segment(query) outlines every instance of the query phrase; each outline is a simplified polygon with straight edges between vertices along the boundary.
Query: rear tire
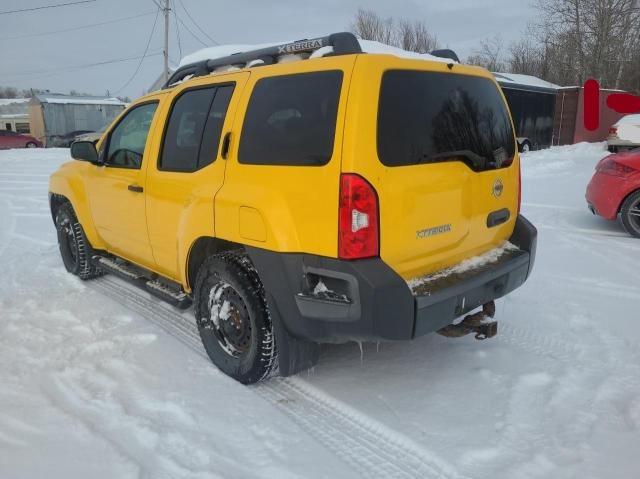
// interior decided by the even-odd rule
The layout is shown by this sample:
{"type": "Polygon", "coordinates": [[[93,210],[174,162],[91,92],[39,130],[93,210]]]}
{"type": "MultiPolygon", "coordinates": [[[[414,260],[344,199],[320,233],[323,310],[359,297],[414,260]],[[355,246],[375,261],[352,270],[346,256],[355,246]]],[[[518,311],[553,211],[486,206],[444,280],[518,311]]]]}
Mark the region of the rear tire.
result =
{"type": "Polygon", "coordinates": [[[199,269],[195,285],[194,300],[194,311],[201,339],[207,353],[212,361],[222,372],[244,384],[253,384],[277,373],[277,351],[271,318],[265,298],[264,288],[256,271],[246,256],[234,253],[224,253],[207,258],[199,269]]]}
{"type": "Polygon", "coordinates": [[[626,198],[621,207],[621,220],[628,233],[635,237],[640,238],[640,190],[633,193],[626,198]]]}
{"type": "Polygon", "coordinates": [[[29,142],[27,143],[26,144],[26,148],[36,148],[37,146],[37,144],[33,142],[29,142]]]}
{"type": "Polygon", "coordinates": [[[530,150],[531,152],[531,143],[527,140],[526,140],[521,144],[520,148],[520,152],[523,153],[528,153],[530,150]]]}
{"type": "Polygon", "coordinates": [[[83,280],[87,280],[101,275],[103,273],[95,267],[91,261],[93,255],[93,251],[75,214],[71,204],[67,202],[61,205],[56,212],[55,222],[57,233],[60,253],[65,267],[67,271],[78,276],[83,280]]]}

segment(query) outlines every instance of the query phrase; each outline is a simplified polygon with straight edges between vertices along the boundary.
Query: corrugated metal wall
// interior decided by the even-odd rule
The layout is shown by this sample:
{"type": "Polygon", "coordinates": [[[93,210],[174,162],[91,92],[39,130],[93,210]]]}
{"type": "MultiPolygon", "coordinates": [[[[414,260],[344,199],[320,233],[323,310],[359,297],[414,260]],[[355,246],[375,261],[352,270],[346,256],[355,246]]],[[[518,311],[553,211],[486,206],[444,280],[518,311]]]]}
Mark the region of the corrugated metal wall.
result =
{"type": "Polygon", "coordinates": [[[84,104],[62,103],[41,103],[44,113],[45,135],[48,140],[51,136],[58,135],[64,135],[73,131],[82,130],[97,131],[120,114],[124,107],[119,105],[84,104]]]}

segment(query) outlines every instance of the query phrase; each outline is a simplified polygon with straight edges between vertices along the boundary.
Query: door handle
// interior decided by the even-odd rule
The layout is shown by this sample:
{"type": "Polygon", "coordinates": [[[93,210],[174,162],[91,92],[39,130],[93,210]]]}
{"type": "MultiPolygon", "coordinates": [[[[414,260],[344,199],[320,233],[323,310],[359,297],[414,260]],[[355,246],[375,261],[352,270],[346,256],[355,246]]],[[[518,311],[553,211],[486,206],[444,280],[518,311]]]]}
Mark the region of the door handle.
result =
{"type": "Polygon", "coordinates": [[[231,137],[231,132],[227,132],[224,136],[221,150],[221,154],[222,158],[226,160],[228,155],[231,137]]]}
{"type": "Polygon", "coordinates": [[[132,184],[133,185],[128,185],[128,190],[130,191],[139,193],[143,192],[143,187],[138,185],[132,184]]]}

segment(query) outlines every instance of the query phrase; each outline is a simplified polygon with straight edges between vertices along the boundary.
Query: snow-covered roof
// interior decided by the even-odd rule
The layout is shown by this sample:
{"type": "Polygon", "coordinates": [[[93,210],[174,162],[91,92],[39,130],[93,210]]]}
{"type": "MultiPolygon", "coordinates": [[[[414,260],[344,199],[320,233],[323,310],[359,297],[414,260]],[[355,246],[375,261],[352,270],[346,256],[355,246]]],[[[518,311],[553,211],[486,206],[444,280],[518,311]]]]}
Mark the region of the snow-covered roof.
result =
{"type": "Polygon", "coordinates": [[[26,103],[30,101],[30,98],[12,98],[8,99],[0,99],[0,106],[10,105],[13,104],[26,103]]]}
{"type": "Polygon", "coordinates": [[[108,105],[117,105],[126,106],[126,103],[117,98],[111,97],[87,96],[77,96],[54,94],[37,94],[33,96],[41,103],[58,104],[85,104],[108,105]]]}
{"type": "MultiPolygon", "coordinates": [[[[292,43],[289,41],[277,42],[259,44],[236,44],[222,45],[204,48],[188,55],[184,56],[180,62],[179,67],[200,61],[211,59],[220,58],[234,54],[246,52],[288,43],[292,43]]],[[[389,54],[404,58],[417,59],[440,62],[451,63],[453,60],[438,57],[428,54],[422,54],[408,51],[378,42],[358,39],[363,52],[370,53],[389,54]]],[[[331,47],[322,47],[325,49],[322,53],[326,54],[332,52],[331,47]]],[[[317,54],[313,56],[322,56],[317,54]]]]}
{"type": "Polygon", "coordinates": [[[18,119],[22,119],[27,118],[30,116],[28,114],[24,113],[17,113],[13,114],[9,113],[10,114],[0,114],[0,118],[5,119],[13,118],[18,119]]]}
{"type": "Polygon", "coordinates": [[[503,83],[510,83],[541,88],[557,89],[561,88],[560,86],[537,77],[529,75],[509,73],[493,72],[493,74],[497,80],[503,83]]]}

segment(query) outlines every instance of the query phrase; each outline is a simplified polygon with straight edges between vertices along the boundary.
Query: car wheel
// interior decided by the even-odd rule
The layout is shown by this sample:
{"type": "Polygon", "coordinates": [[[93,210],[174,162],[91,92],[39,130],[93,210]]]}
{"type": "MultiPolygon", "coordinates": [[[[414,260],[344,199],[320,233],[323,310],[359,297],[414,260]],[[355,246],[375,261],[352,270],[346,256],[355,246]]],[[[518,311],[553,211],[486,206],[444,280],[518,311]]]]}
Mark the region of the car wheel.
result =
{"type": "Polygon", "coordinates": [[[26,148],[37,148],[37,144],[33,142],[27,142],[26,144],[26,148]]]}
{"type": "Polygon", "coordinates": [[[530,150],[531,152],[531,143],[527,140],[525,140],[521,145],[520,149],[521,153],[528,153],[530,150]]]}
{"type": "Polygon", "coordinates": [[[640,238],[640,191],[636,191],[627,197],[623,203],[621,209],[621,220],[627,232],[636,237],[640,238]]]}
{"type": "Polygon", "coordinates": [[[263,286],[257,273],[246,256],[233,253],[224,253],[207,258],[198,271],[195,287],[194,311],[201,339],[207,353],[214,364],[224,373],[244,384],[253,384],[277,373],[277,352],[271,319],[265,297],[263,286]]]}
{"type": "Polygon", "coordinates": [[[103,273],[95,267],[92,262],[93,251],[76,216],[70,203],[64,203],[58,209],[56,213],[55,219],[59,248],[63,263],[68,272],[76,275],[85,280],[99,276],[103,273]]]}

